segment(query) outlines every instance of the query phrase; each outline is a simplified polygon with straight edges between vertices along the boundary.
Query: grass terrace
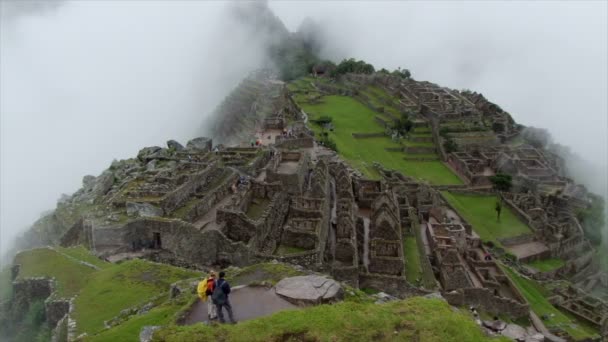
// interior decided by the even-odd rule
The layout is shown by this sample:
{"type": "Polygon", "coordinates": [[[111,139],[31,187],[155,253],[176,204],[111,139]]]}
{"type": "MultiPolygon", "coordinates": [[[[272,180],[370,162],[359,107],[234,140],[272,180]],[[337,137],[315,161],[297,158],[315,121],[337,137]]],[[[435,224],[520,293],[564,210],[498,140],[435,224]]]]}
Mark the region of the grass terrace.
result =
{"type": "MultiPolygon", "coordinates": [[[[405,161],[405,153],[385,151],[386,147],[403,147],[388,137],[380,137],[360,139],[355,139],[351,133],[373,133],[382,132],[383,128],[373,119],[376,113],[364,105],[352,98],[344,96],[325,96],[319,104],[311,104],[304,102],[299,103],[312,121],[322,116],[331,116],[334,128],[334,132],[328,132],[329,137],[335,141],[340,155],[352,165],[360,170],[369,178],[378,179],[379,175],[373,167],[374,162],[380,163],[387,168],[394,169],[412,177],[435,184],[462,184],[462,182],[452,171],[439,161],[405,161]]],[[[322,127],[311,123],[311,127],[318,137],[322,133],[322,127]]]]}
{"type": "Polygon", "coordinates": [[[82,264],[49,248],[41,248],[20,252],[15,258],[15,264],[21,264],[18,279],[33,277],[55,277],[57,281],[57,288],[53,296],[60,298],[69,298],[77,294],[88,282],[88,276],[97,271],[93,268],[89,267],[82,264]]]}
{"type": "Polygon", "coordinates": [[[498,239],[503,238],[515,237],[519,235],[531,233],[530,228],[518,218],[513,213],[506,205],[503,205],[499,221],[496,216],[495,205],[498,200],[496,196],[474,195],[455,193],[444,191],[441,193],[451,205],[457,210],[460,215],[472,225],[476,233],[480,236],[483,241],[491,241],[500,246],[498,239]]]}
{"type": "Polygon", "coordinates": [[[543,323],[550,329],[553,327],[563,329],[576,340],[584,340],[589,338],[598,337],[598,332],[594,329],[579,321],[572,316],[559,310],[551,304],[547,298],[551,295],[536,282],[532,280],[524,278],[510,268],[501,266],[505,272],[511,279],[519,290],[530,304],[530,308],[540,317],[547,314],[550,318],[543,323]]]}
{"type": "Polygon", "coordinates": [[[119,314],[123,309],[138,305],[143,305],[155,297],[166,294],[171,284],[179,280],[197,277],[199,273],[167,265],[154,263],[136,259],[117,264],[91,275],[89,283],[84,287],[75,301],[75,309],[73,316],[78,323],[77,327],[80,334],[86,332],[90,334],[104,329],[104,321],[112,318],[119,314]]]}
{"type": "Polygon", "coordinates": [[[416,238],[413,236],[407,236],[404,241],[404,245],[403,246],[404,250],[405,264],[406,276],[406,280],[411,283],[415,283],[417,279],[422,279],[422,272],[420,256],[419,250],[416,238]]]}
{"type": "Polygon", "coordinates": [[[549,272],[557,269],[565,265],[565,264],[564,260],[557,258],[549,258],[551,259],[537,260],[533,261],[527,264],[530,266],[534,268],[540,272],[549,272]]]}
{"type": "Polygon", "coordinates": [[[253,220],[258,220],[264,213],[266,209],[270,204],[271,201],[267,199],[263,198],[256,198],[252,200],[247,209],[246,215],[253,220]]]}

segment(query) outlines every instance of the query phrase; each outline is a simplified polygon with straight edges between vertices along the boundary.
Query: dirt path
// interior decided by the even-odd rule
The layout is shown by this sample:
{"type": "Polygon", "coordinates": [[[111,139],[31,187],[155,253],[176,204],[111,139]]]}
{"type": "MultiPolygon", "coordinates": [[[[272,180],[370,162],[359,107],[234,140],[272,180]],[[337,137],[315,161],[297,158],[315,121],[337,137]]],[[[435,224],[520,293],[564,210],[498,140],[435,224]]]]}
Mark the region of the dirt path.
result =
{"type": "MultiPolygon", "coordinates": [[[[262,287],[254,287],[247,286],[240,288],[234,288],[229,296],[235,318],[238,322],[268,315],[281,310],[292,309],[296,309],[297,307],[278,296],[275,292],[274,288],[270,289],[262,287]]],[[[184,325],[190,325],[195,323],[208,321],[207,316],[207,302],[203,302],[199,300],[193,305],[192,310],[185,320],[184,325]]],[[[228,320],[227,314],[224,310],[224,317],[228,320]]]]}

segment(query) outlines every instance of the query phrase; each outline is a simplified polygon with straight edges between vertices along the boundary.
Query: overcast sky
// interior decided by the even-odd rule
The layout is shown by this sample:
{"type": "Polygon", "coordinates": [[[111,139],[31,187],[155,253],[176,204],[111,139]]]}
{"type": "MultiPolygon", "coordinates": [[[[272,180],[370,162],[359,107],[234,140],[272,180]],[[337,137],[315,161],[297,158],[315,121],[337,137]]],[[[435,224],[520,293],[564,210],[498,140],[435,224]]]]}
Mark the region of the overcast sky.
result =
{"type": "MultiPolygon", "coordinates": [[[[59,194],[75,192],[85,174],[97,175],[115,159],[133,157],[142,146],[159,145],[172,138],[184,142],[195,135],[201,122],[248,70],[261,63],[260,43],[240,31],[240,26],[226,18],[223,2],[183,1],[76,1],[35,12],[14,12],[4,3],[0,40],[0,153],[1,160],[0,247],[4,248],[16,230],[26,227],[44,210],[52,209],[59,194]]],[[[320,22],[327,31],[326,56],[336,59],[353,56],[392,70],[399,66],[410,69],[414,78],[452,87],[476,90],[511,113],[518,123],[548,128],[556,140],[603,167],[596,170],[597,178],[605,178],[608,138],[607,2],[500,2],[496,1],[404,2],[303,2],[271,2],[270,6],[293,32],[306,16],[320,22]]]]}

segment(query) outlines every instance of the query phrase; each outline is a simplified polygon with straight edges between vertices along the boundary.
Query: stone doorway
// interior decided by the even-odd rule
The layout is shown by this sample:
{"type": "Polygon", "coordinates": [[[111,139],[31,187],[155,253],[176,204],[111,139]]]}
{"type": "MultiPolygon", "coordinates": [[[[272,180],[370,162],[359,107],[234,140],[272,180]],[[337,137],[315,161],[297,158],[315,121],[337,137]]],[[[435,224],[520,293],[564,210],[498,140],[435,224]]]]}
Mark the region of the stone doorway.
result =
{"type": "Polygon", "coordinates": [[[162,244],[160,232],[154,232],[153,235],[153,248],[156,249],[160,249],[162,248],[162,244]]]}

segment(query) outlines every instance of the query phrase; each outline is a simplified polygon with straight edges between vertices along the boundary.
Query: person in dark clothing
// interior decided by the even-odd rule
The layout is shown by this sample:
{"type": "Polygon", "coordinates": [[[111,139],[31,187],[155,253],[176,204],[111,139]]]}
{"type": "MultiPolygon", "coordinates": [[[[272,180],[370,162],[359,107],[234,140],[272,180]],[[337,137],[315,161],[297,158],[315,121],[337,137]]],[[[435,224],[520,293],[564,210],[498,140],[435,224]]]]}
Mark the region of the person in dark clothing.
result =
{"type": "Polygon", "coordinates": [[[229,295],[231,290],[228,282],[224,279],[225,275],[223,271],[219,273],[219,278],[216,283],[216,287],[214,290],[212,297],[213,301],[216,306],[217,315],[219,319],[220,323],[225,323],[225,321],[223,313],[222,308],[226,308],[231,323],[235,324],[236,322],[234,318],[232,308],[229,299],[229,295]]]}

